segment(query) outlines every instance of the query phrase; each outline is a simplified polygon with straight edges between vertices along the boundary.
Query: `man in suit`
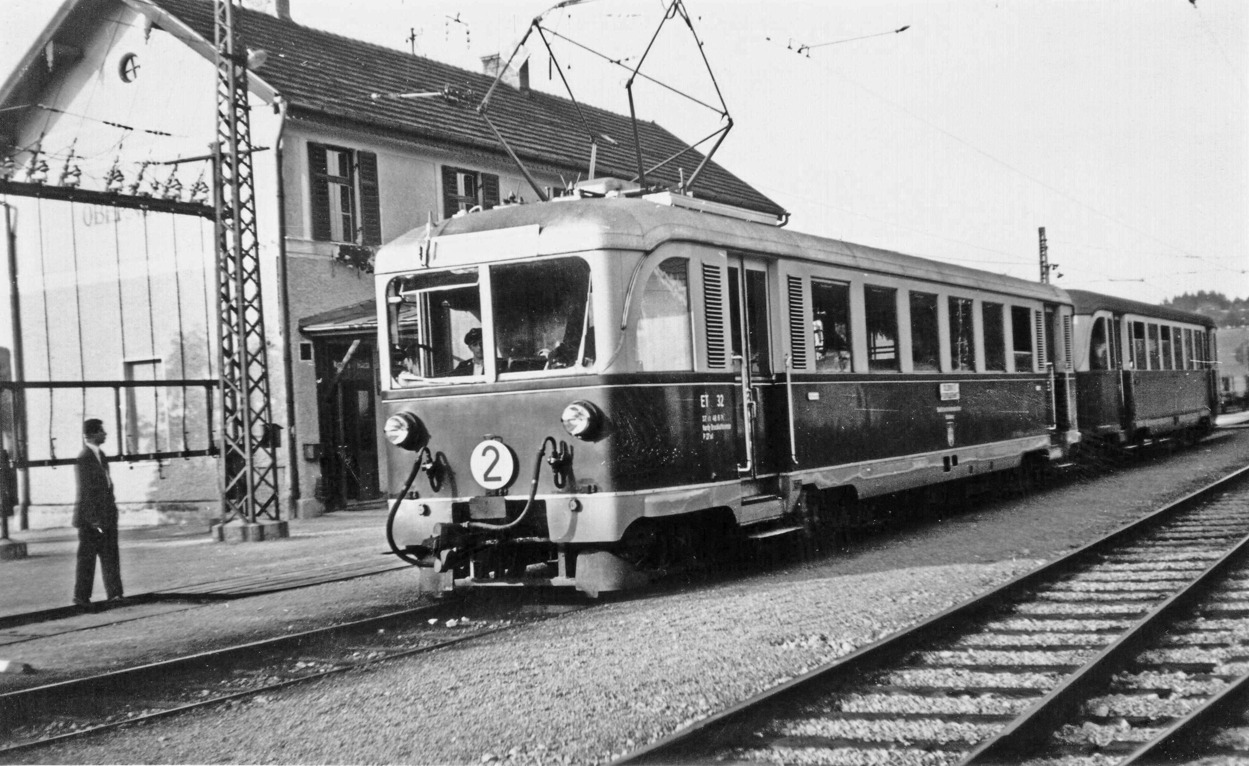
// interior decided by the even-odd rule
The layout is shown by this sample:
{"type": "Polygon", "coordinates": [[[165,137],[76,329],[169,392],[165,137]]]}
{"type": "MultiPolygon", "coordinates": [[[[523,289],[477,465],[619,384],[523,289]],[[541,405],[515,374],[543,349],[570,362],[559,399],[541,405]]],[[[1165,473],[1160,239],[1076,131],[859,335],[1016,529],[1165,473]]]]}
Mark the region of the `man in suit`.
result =
{"type": "Polygon", "coordinates": [[[76,461],[77,498],[73,515],[73,524],[78,530],[79,541],[73,602],[78,606],[89,605],[95,577],[95,561],[99,557],[107,600],[116,601],[123,599],[118,542],[118,511],[105,455],[100,449],[107,436],[101,420],[93,418],[84,421],[84,447],[76,461]]]}

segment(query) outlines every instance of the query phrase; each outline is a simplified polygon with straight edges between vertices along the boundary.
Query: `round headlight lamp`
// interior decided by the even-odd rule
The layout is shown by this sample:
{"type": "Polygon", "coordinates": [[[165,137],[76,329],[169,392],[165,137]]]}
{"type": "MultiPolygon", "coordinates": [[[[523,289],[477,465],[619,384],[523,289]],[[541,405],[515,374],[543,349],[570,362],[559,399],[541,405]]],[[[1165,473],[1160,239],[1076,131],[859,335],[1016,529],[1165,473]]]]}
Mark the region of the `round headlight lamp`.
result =
{"type": "Polygon", "coordinates": [[[389,443],[400,448],[414,451],[422,449],[428,442],[428,432],[420,419],[414,414],[410,412],[402,412],[387,418],[383,429],[385,437],[389,443]]]}
{"type": "Polygon", "coordinates": [[[594,404],[580,399],[568,405],[561,414],[561,421],[564,428],[570,435],[583,440],[592,439],[597,435],[603,423],[603,414],[594,404]]]}

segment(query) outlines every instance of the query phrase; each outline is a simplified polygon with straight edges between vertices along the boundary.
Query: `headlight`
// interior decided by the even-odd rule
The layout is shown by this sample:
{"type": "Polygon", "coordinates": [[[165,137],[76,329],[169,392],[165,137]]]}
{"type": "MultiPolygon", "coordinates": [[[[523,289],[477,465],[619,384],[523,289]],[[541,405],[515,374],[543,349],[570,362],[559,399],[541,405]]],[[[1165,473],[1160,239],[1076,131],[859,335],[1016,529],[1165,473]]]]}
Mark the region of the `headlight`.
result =
{"type": "Polygon", "coordinates": [[[576,401],[566,406],[561,415],[561,420],[564,428],[571,435],[577,438],[585,440],[594,438],[601,427],[603,419],[601,411],[592,403],[585,401],[576,401]]]}
{"type": "Polygon", "coordinates": [[[421,449],[428,443],[428,433],[423,423],[415,414],[408,412],[402,412],[388,418],[384,425],[384,433],[387,440],[394,446],[413,451],[421,449]]]}

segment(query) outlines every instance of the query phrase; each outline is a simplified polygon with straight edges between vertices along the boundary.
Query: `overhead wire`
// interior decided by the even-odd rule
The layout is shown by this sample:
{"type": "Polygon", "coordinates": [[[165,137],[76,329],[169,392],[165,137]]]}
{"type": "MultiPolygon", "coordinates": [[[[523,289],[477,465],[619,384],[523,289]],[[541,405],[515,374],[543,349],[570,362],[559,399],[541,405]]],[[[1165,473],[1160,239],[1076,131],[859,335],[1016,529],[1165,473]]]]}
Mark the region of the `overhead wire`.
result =
{"type": "MultiPolygon", "coordinates": [[[[1192,258],[1203,260],[1220,269],[1235,273],[1245,273],[1204,256],[1192,253],[1183,248],[1165,241],[1111,214],[1101,210],[1065,191],[1017,167],[929,120],[903,105],[873,90],[854,79],[839,73],[813,59],[802,57],[807,62],[863,91],[870,96],[896,109],[920,123],[992,162],[1093,213],[1164,247],[1192,258]]],[[[766,42],[779,45],[766,37],[766,42]]]]}

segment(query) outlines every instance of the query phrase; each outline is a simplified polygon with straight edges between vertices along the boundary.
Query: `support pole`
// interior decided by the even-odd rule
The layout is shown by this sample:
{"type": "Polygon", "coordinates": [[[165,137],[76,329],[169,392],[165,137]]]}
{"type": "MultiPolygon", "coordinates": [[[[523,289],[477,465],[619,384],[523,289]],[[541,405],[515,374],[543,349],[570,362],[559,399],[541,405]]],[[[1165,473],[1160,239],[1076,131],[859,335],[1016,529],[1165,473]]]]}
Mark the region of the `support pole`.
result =
{"type": "Polygon", "coordinates": [[[279,429],[272,423],[255,199],[246,50],[238,41],[233,0],[216,0],[217,134],[213,148],[215,229],[218,252],[217,260],[221,391],[220,460],[223,520],[212,529],[215,540],[232,542],[255,541],[288,536],[287,523],[280,518],[276,453],[279,429]]]}
{"type": "Polygon", "coordinates": [[[1048,252],[1045,227],[1040,227],[1038,231],[1039,235],[1040,282],[1046,284],[1050,284],[1050,269],[1048,257],[1048,252]]]}
{"type": "MultiPolygon", "coordinates": [[[[9,279],[11,318],[13,338],[12,361],[12,375],[18,382],[24,379],[23,370],[22,337],[18,285],[15,223],[13,219],[13,209],[8,203],[0,202],[4,209],[5,238],[9,279]]],[[[0,445],[0,561],[23,559],[28,555],[26,543],[10,540],[8,518],[17,503],[15,492],[17,485],[14,474],[14,468],[8,449],[0,445]]],[[[21,386],[11,390],[11,421],[15,445],[20,442],[22,429],[19,421],[24,421],[24,407],[18,407],[21,386]]],[[[22,529],[26,526],[26,503],[22,511],[22,529]]],[[[24,483],[28,484],[28,476],[24,476],[24,483]]]]}

